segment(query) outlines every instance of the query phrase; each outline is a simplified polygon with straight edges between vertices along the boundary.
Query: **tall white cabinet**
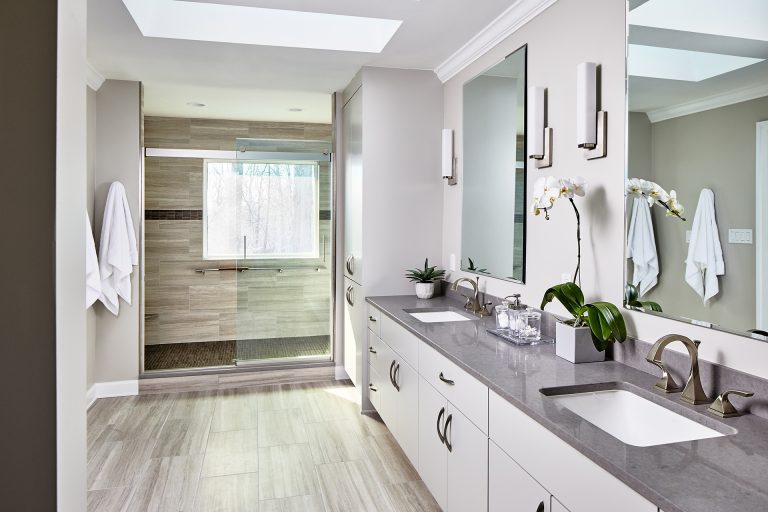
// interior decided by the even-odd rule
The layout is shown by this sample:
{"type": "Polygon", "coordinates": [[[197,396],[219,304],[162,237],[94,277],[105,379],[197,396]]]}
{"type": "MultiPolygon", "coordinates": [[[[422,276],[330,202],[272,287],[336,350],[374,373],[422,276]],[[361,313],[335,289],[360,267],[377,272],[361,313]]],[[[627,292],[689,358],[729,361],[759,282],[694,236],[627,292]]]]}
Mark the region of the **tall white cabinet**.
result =
{"type": "MultiPolygon", "coordinates": [[[[422,266],[425,258],[438,262],[441,254],[440,227],[442,222],[441,133],[443,122],[442,85],[433,72],[427,71],[363,67],[342,94],[341,156],[343,197],[343,264],[337,275],[344,275],[343,296],[338,299],[344,306],[344,370],[362,393],[364,410],[371,410],[366,319],[364,297],[374,295],[413,294],[413,285],[403,277],[405,269],[422,266]]],[[[390,380],[384,374],[385,384],[390,380]]]]}

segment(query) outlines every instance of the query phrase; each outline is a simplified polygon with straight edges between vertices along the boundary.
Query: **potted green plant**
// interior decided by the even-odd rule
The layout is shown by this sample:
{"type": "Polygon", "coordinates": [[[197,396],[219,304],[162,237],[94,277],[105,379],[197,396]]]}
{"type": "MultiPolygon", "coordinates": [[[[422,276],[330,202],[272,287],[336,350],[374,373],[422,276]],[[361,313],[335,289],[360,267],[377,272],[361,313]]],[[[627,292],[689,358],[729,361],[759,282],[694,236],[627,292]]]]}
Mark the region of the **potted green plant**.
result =
{"type": "Polygon", "coordinates": [[[612,342],[624,342],[627,336],[625,323],[622,314],[615,305],[607,302],[601,302],[585,303],[584,295],[579,286],[571,282],[567,282],[550,287],[545,293],[541,305],[542,311],[550,301],[557,299],[574,318],[556,323],[556,355],[574,363],[603,361],[605,357],[605,351],[612,342]]]}
{"type": "Polygon", "coordinates": [[[638,287],[628,282],[625,288],[625,305],[632,308],[641,309],[646,311],[663,312],[662,307],[657,302],[649,301],[643,301],[639,300],[639,292],[638,287]]]}
{"type": "Polygon", "coordinates": [[[416,296],[421,299],[427,299],[432,298],[435,294],[436,282],[442,279],[445,275],[445,270],[439,269],[435,266],[429,266],[428,258],[425,260],[423,269],[416,269],[408,270],[405,277],[415,283],[416,296]]]}

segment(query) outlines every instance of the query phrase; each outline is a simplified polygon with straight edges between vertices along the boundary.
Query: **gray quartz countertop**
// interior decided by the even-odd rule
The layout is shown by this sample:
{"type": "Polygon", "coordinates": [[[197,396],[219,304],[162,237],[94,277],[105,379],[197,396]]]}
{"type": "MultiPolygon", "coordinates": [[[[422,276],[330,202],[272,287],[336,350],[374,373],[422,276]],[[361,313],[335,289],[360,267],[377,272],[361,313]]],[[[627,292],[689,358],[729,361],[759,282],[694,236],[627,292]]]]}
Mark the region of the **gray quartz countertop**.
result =
{"type": "Polygon", "coordinates": [[[461,307],[461,303],[445,297],[422,300],[412,296],[367,297],[368,302],[474,376],[495,392],[666,512],[768,512],[768,421],[752,415],[722,420],[706,413],[707,405],[691,406],[680,401],[679,394],[667,395],[654,389],[655,376],[612,361],[584,364],[573,364],[556,356],[553,345],[516,346],[486,332],[495,320],[488,317],[474,321],[446,323],[422,323],[403,310],[418,308],[461,307]],[[627,445],[553,402],[538,390],[544,388],[620,381],[643,390],[643,396],[721,432],[736,428],[737,433],[716,438],[649,447],[638,447],[627,445]]]}

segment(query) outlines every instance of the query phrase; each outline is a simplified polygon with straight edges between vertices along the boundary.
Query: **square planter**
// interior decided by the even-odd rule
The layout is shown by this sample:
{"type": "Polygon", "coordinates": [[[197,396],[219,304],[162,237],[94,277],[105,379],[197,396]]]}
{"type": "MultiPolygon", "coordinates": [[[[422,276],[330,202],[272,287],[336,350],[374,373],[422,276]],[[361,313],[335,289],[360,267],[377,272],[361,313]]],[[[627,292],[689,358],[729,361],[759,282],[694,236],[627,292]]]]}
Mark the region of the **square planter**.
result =
{"type": "Polygon", "coordinates": [[[583,363],[605,361],[605,352],[597,350],[594,345],[591,336],[589,327],[580,327],[576,328],[561,322],[557,322],[556,327],[556,341],[555,343],[556,355],[573,363],[583,363]]]}

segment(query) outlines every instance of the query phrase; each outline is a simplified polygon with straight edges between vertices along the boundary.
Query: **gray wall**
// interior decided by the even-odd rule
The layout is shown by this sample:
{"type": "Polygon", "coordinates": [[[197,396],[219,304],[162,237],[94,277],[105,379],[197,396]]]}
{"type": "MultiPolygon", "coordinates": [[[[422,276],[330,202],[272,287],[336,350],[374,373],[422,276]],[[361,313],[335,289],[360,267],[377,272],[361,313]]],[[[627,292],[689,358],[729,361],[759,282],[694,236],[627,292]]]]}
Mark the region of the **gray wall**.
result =
{"type": "Polygon", "coordinates": [[[652,163],[644,172],[634,170],[632,156],[638,148],[648,146],[647,136],[648,128],[641,128],[643,114],[631,114],[630,119],[630,175],[654,180],[667,190],[676,189],[679,200],[686,208],[687,223],[665,217],[663,208],[654,207],[652,211],[661,271],[659,282],[644,298],[661,303],[665,311],[672,314],[715,323],[737,330],[755,328],[756,287],[755,278],[755,244],[728,244],[728,229],[755,229],[755,123],[768,119],[768,97],[650,124],[652,163]],[[720,292],[706,307],[684,280],[684,261],[689,247],[685,242],[685,231],[691,229],[701,188],[711,188],[715,194],[716,216],[726,270],[725,275],[720,277],[720,292]]]}
{"type": "MultiPolygon", "coordinates": [[[[96,102],[96,133],[93,159],[94,163],[95,217],[94,221],[97,247],[99,243],[104,209],[109,185],[115,181],[120,181],[125,187],[138,240],[140,240],[141,198],[140,176],[141,172],[140,128],[141,122],[141,86],[140,82],[107,80],[97,93],[96,102]]],[[[140,316],[139,297],[140,267],[135,267],[131,277],[132,291],[132,306],[121,300],[119,314],[116,318],[99,303],[95,304],[96,328],[94,379],[98,383],[138,379],[139,370],[140,344],[139,328],[140,316]]]]}
{"type": "Polygon", "coordinates": [[[0,189],[0,235],[4,241],[24,250],[23,258],[15,251],[3,251],[1,256],[3,289],[0,299],[3,323],[2,346],[5,365],[0,377],[0,398],[8,412],[0,430],[3,441],[3,454],[0,460],[0,474],[6,483],[0,487],[0,502],[5,510],[51,511],[56,509],[56,322],[54,257],[56,186],[56,53],[57,2],[29,1],[25,2],[3,2],[0,6],[0,45],[3,49],[3,72],[5,79],[0,80],[0,110],[4,119],[0,147],[4,156],[3,185],[0,189]]]}

